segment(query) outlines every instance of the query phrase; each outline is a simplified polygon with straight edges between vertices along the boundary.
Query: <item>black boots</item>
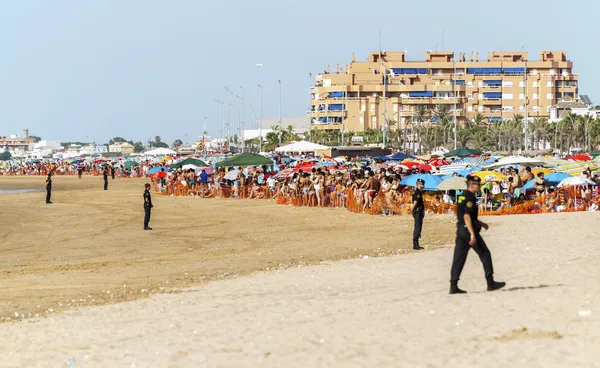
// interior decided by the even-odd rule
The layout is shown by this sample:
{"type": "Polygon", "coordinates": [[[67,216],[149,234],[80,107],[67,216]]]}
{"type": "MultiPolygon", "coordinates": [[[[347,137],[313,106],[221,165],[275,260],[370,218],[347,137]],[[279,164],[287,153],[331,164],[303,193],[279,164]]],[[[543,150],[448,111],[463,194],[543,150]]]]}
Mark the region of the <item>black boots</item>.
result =
{"type": "Polygon", "coordinates": [[[451,282],[451,285],[449,294],[463,294],[467,293],[467,292],[458,288],[457,282],[451,282]]]}
{"type": "Polygon", "coordinates": [[[419,241],[417,240],[413,240],[413,250],[423,250],[424,248],[419,245],[419,241]]]}
{"type": "Polygon", "coordinates": [[[494,278],[490,278],[488,279],[487,280],[487,291],[492,291],[497,290],[502,288],[507,284],[504,282],[497,282],[492,279],[494,278]]]}

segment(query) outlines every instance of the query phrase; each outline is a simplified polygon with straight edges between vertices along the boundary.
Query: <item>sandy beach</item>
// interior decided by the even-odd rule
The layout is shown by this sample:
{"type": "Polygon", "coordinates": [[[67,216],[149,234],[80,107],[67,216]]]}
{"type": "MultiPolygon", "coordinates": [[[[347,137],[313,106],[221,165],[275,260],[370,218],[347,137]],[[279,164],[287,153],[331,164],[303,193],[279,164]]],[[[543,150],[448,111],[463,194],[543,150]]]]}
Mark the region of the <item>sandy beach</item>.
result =
{"type": "Polygon", "coordinates": [[[506,289],[492,293],[486,292],[481,263],[471,252],[460,283],[470,294],[458,296],[447,295],[454,225],[451,218],[440,216],[426,219],[424,245],[438,245],[430,251],[408,252],[411,218],[363,216],[341,210],[282,207],[265,201],[201,200],[194,198],[156,198],[154,232],[140,232],[141,180],[115,180],[106,194],[101,189],[101,178],[59,178],[55,179],[55,205],[45,207],[41,193],[0,196],[2,291],[2,311],[12,322],[1,324],[3,367],[81,366],[86,367],[273,367],[290,366],[323,367],[595,367],[600,356],[600,309],[600,267],[598,213],[509,216],[488,218],[492,228],[485,235],[493,255],[497,279],[509,282],[506,289]],[[14,313],[35,315],[23,320],[14,313]]]}

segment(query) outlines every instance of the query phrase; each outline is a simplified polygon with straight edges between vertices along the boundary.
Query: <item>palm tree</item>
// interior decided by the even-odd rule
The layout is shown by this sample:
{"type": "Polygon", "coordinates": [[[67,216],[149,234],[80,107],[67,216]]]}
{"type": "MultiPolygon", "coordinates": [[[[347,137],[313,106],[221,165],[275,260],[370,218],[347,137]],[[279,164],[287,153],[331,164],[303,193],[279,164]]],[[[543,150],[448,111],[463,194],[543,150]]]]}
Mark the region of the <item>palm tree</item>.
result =
{"type": "Polygon", "coordinates": [[[484,123],[484,116],[478,112],[474,115],[474,116],[471,122],[474,127],[481,127],[484,123]]]}
{"type": "Polygon", "coordinates": [[[471,133],[470,129],[467,129],[459,127],[457,129],[457,143],[458,147],[467,147],[468,144],[471,138],[471,133]]]}
{"type": "Polygon", "coordinates": [[[483,151],[488,151],[494,148],[494,143],[490,136],[486,131],[481,128],[475,128],[472,131],[471,138],[469,142],[473,148],[483,151]]]}
{"type": "Polygon", "coordinates": [[[584,116],[579,116],[580,123],[583,129],[583,137],[584,147],[586,152],[590,152],[591,150],[591,137],[590,132],[594,123],[595,120],[589,113],[584,116]]]}

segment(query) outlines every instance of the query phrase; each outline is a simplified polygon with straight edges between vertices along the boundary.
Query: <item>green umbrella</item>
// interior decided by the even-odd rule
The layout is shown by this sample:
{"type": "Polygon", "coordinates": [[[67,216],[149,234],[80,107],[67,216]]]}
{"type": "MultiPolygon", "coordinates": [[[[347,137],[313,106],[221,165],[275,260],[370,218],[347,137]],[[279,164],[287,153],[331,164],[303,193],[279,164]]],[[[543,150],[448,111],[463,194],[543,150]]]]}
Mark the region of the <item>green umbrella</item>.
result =
{"type": "Polygon", "coordinates": [[[200,167],[205,167],[209,165],[205,163],[205,162],[199,159],[189,158],[187,158],[174,164],[169,167],[172,169],[176,169],[188,164],[200,167]]]}
{"type": "Polygon", "coordinates": [[[590,154],[593,158],[594,157],[600,156],[600,151],[593,151],[595,152],[591,152],[590,154]]]}
{"type": "Polygon", "coordinates": [[[463,148],[458,148],[460,149],[453,150],[443,155],[446,157],[466,157],[474,155],[481,155],[482,153],[483,152],[475,149],[463,148]]]}
{"type": "Polygon", "coordinates": [[[128,169],[132,167],[133,166],[138,166],[138,163],[137,163],[133,161],[125,161],[123,164],[124,167],[128,169]]]}
{"type": "Polygon", "coordinates": [[[269,159],[257,154],[247,153],[242,153],[223,161],[216,163],[215,167],[230,167],[249,166],[272,165],[273,161],[269,159]]]}

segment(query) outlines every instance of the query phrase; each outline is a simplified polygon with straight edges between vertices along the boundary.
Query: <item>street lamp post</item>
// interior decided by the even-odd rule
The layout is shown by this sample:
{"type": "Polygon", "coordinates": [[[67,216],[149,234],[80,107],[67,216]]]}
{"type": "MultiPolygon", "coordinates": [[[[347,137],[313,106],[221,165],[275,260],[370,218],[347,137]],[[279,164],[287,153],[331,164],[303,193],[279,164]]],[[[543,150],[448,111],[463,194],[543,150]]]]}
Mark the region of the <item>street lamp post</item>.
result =
{"type": "Polygon", "coordinates": [[[281,147],[282,139],[282,85],[281,80],[278,80],[279,88],[279,144],[281,147]]]}
{"type": "Polygon", "coordinates": [[[262,134],[263,116],[263,107],[262,109],[263,104],[262,95],[263,97],[262,91],[262,87],[261,85],[257,85],[260,90],[260,113],[259,132],[259,153],[262,152],[262,134]]]}
{"type": "Polygon", "coordinates": [[[241,130],[242,148],[242,152],[246,151],[245,150],[245,102],[244,89],[241,85],[240,88],[242,92],[242,98],[241,96],[242,103],[242,107],[241,126],[241,130]]]}
{"type": "Polygon", "coordinates": [[[453,74],[452,78],[453,100],[453,106],[454,110],[453,112],[454,134],[454,148],[456,151],[457,147],[457,118],[456,113],[457,108],[456,91],[455,85],[456,67],[455,61],[453,56],[453,74]]]}
{"type": "Polygon", "coordinates": [[[387,70],[386,66],[382,63],[383,69],[384,67],[383,86],[383,117],[384,121],[383,128],[383,148],[387,147],[386,146],[387,121],[386,101],[387,79],[387,70]]]}

